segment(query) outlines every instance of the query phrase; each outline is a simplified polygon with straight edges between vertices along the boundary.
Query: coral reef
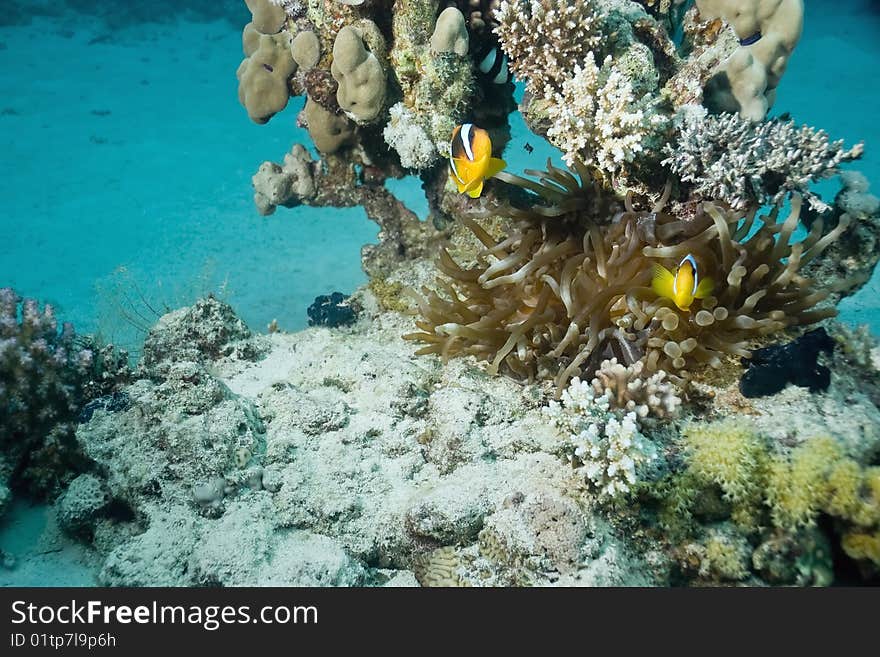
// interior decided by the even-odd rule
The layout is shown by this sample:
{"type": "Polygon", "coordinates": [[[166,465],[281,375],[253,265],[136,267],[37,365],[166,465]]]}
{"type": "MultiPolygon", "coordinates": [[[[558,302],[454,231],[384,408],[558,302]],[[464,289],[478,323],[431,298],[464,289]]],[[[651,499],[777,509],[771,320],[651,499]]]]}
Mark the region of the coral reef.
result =
{"type": "Polygon", "coordinates": [[[540,404],[513,382],[460,366],[446,367],[414,362],[398,335],[405,319],[391,312],[353,326],[347,335],[315,328],[294,334],[275,333],[260,339],[227,330],[240,323],[220,312],[207,315],[205,334],[222,337],[193,344],[185,318],[199,315],[193,307],[161,319],[156,328],[171,355],[166,363],[153,362],[154,378],[141,378],[124,389],[129,405],[118,411],[97,409],[76,435],[94,469],[58,502],[75,536],[100,552],[100,582],[115,585],[382,585],[391,581],[431,583],[481,585],[515,580],[543,584],[644,584],[649,582],[632,547],[574,496],[580,495],[560,462],[558,435],[541,415],[540,404]],[[251,359],[253,342],[270,346],[264,360],[251,359]],[[490,543],[497,546],[492,561],[480,555],[490,543]],[[187,362],[173,354],[193,349],[187,362]]]}
{"type": "Polygon", "coordinates": [[[830,322],[836,301],[865,282],[877,264],[880,206],[862,177],[840,169],[863,153],[787,117],[765,118],[802,28],[800,0],[699,1],[655,0],[490,0],[471,2],[252,1],[239,77],[241,99],[252,119],[265,123],[295,95],[305,96],[299,118],[319,156],[297,143],[280,163],[264,162],[253,179],[256,208],[268,216],[279,206],[362,206],[380,228],[379,244],[363,247],[362,261],[371,283],[352,295],[320,298],[303,333],[254,337],[224,305],[209,299],[161,319],[148,336],[137,381],[83,409],[77,439],[88,460],[78,481],[56,505],[67,531],[101,552],[103,583],[367,585],[828,584],[847,572],[878,576],[879,387],[869,341],[830,322]],[[508,116],[515,105],[508,67],[526,89],[519,109],[527,126],[559,149],[570,170],[501,172],[477,199],[458,194],[443,163],[455,125],[470,121],[487,131],[499,157],[509,138],[508,116]],[[651,284],[654,270],[678,271],[684,261],[693,269],[694,303],[678,304],[651,284]],[[431,211],[424,223],[391,194],[384,182],[416,172],[431,211]],[[811,185],[839,173],[845,185],[831,206],[811,185]]]}

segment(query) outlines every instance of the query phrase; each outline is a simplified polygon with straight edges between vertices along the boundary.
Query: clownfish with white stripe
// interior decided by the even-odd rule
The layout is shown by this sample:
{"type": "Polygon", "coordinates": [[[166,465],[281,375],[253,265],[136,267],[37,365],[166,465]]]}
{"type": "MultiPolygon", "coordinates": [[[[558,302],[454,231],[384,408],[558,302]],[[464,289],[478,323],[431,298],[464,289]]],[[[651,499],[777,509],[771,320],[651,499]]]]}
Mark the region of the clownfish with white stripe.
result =
{"type": "Polygon", "coordinates": [[[657,263],[653,263],[652,270],[652,287],[657,295],[672,300],[680,310],[688,311],[694,300],[708,297],[714,289],[714,281],[708,277],[700,279],[697,262],[692,255],[688,254],[682,260],[674,274],[669,270],[657,263]]]}
{"type": "Polygon", "coordinates": [[[492,157],[492,143],[487,131],[477,127],[470,123],[465,123],[454,129],[450,145],[450,178],[456,183],[459,193],[466,193],[472,198],[478,198],[482,192],[484,181],[494,176],[505,168],[507,164],[504,160],[492,157]]]}

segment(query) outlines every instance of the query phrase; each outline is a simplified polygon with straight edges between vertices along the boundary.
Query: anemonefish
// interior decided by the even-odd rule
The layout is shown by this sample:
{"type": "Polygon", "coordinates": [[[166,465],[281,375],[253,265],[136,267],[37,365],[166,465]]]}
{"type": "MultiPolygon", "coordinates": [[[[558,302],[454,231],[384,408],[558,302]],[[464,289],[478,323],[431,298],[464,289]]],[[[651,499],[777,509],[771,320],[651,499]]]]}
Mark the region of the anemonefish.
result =
{"type": "Polygon", "coordinates": [[[658,263],[654,263],[652,269],[652,289],[660,296],[671,299],[679,309],[687,311],[695,299],[701,299],[710,295],[715,287],[712,279],[707,277],[700,280],[697,262],[692,255],[688,254],[682,260],[674,274],[658,263]]]}
{"type": "Polygon", "coordinates": [[[492,157],[492,147],[491,140],[486,130],[477,127],[469,123],[454,128],[450,146],[450,178],[456,183],[459,193],[466,193],[473,198],[479,197],[483,188],[484,181],[499,173],[507,165],[504,160],[492,157]]]}
{"type": "Polygon", "coordinates": [[[484,50],[478,57],[480,61],[478,68],[481,74],[493,82],[491,83],[502,85],[510,81],[512,77],[508,64],[506,55],[501,51],[497,45],[491,45],[488,50],[484,50]]]}

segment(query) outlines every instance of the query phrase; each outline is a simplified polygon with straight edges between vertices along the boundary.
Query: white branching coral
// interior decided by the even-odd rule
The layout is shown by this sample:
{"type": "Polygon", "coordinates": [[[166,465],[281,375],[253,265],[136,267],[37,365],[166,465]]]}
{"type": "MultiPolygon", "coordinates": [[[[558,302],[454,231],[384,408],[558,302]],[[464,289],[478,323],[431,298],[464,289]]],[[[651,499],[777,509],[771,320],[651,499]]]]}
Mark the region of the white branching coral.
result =
{"type": "Polygon", "coordinates": [[[610,402],[613,407],[635,413],[638,418],[652,417],[663,418],[673,417],[678,414],[681,403],[677,387],[667,379],[667,372],[660,370],[649,376],[644,372],[644,361],[639,361],[627,367],[618,362],[616,357],[602,362],[591,383],[597,394],[610,393],[610,402]]]}
{"type": "Polygon", "coordinates": [[[611,65],[611,57],[606,58],[600,69],[591,51],[582,66],[576,64],[573,77],[563,82],[560,91],[553,94],[548,113],[552,123],[547,134],[548,140],[563,151],[563,158],[570,167],[579,161],[611,173],[619,170],[624,163],[629,162],[643,149],[642,142],[648,131],[648,124],[645,113],[636,106],[631,84],[623,74],[611,65]]]}
{"type": "Polygon", "coordinates": [[[627,492],[637,482],[636,467],[650,458],[644,451],[644,440],[638,430],[635,413],[629,413],[620,420],[612,416],[604,425],[593,423],[573,438],[576,445],[574,454],[583,464],[582,469],[588,481],[592,483],[600,497],[604,499],[611,499],[627,492]]]}
{"type": "Polygon", "coordinates": [[[684,107],[679,113],[676,140],[663,149],[667,157],[662,163],[684,182],[692,184],[696,193],[703,197],[725,201],[735,208],[740,209],[756,205],[781,204],[790,193],[801,193],[814,209],[824,212],[829,206],[808,189],[811,183],[836,175],[842,163],[858,159],[863,153],[862,143],[845,150],[842,140],[831,142],[826,132],[807,126],[796,126],[793,121],[774,120],[756,123],[742,118],[736,114],[708,115],[702,108],[684,107]]]}
{"type": "Polygon", "coordinates": [[[423,169],[432,165],[439,156],[436,148],[427,133],[417,121],[415,115],[402,103],[397,103],[389,109],[390,120],[382,132],[386,143],[397,152],[404,167],[414,169],[423,169]]]}
{"type": "Polygon", "coordinates": [[[546,417],[558,428],[568,434],[573,448],[573,462],[601,500],[610,500],[628,492],[638,479],[638,470],[656,457],[656,449],[639,431],[636,411],[631,411],[622,415],[610,410],[612,394],[610,390],[598,395],[593,385],[575,377],[563,393],[559,402],[551,401],[545,411],[546,417]]]}
{"type": "Polygon", "coordinates": [[[599,45],[601,37],[596,9],[592,0],[573,2],[562,0],[503,0],[493,16],[498,23],[495,32],[517,78],[526,82],[532,92],[541,95],[546,95],[545,86],[558,91],[564,81],[570,77],[573,65],[585,61],[587,55],[599,45]]]}

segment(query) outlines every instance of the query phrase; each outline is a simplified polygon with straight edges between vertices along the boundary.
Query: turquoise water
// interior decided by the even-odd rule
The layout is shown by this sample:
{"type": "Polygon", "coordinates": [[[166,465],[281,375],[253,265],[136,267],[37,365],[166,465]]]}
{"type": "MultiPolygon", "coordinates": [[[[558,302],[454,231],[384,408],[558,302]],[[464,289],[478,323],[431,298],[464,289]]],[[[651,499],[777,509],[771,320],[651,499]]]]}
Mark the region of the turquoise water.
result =
{"type": "MultiPolygon", "coordinates": [[[[108,338],[135,345],[139,334],[121,316],[120,307],[140,325],[154,318],[139,297],[158,310],[181,305],[209,291],[227,298],[253,329],[261,330],[275,318],[288,331],[306,324],[305,309],[316,295],[338,290],[348,292],[366,280],[360,268],[359,248],[376,238],[377,229],[360,208],[336,209],[300,207],[261,218],[252,204],[250,178],[263,160],[280,160],[293,142],[309,142],[306,132],[295,125],[302,99],[293,98],[286,110],[261,127],[250,122],[237,99],[235,71],[241,58],[240,29],[249,16],[243,2],[191,2],[181,18],[143,8],[167,3],[135,3],[126,16],[79,1],[57,16],[28,11],[28,7],[57,7],[59,3],[19,2],[20,13],[8,13],[0,30],[0,285],[11,285],[25,295],[53,301],[81,332],[101,331],[108,338]],[[141,319],[116,292],[126,290],[141,319]]],[[[880,189],[880,127],[876,114],[880,99],[874,72],[880,57],[880,10],[869,0],[849,0],[833,3],[808,0],[804,35],[779,90],[776,112],[790,111],[796,120],[825,128],[835,138],[866,141],[866,155],[858,166],[880,189]]],[[[517,123],[505,156],[513,169],[541,165],[552,152],[517,123]],[[530,155],[523,148],[526,140],[536,148],[530,155]]],[[[880,280],[876,275],[870,285],[841,306],[844,320],[869,323],[880,333],[880,280]]],[[[422,217],[428,212],[416,178],[392,182],[393,189],[422,217]]],[[[834,182],[820,187],[833,194],[834,182]]]]}

